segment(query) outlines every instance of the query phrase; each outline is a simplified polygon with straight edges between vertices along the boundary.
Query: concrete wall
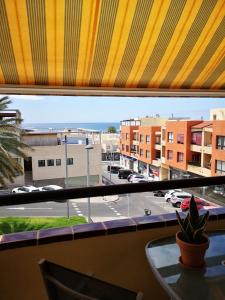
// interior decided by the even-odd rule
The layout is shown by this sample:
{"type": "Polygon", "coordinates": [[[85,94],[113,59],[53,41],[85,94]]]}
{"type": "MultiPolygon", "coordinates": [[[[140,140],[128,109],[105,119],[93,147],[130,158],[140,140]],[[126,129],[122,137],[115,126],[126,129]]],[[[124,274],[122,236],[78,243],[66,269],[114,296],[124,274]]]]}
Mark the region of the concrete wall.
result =
{"type": "MultiPolygon", "coordinates": [[[[93,272],[97,278],[116,284],[135,291],[142,291],[144,294],[144,299],[168,300],[169,298],[156,279],[148,263],[145,253],[145,246],[149,241],[160,238],[173,235],[178,231],[178,225],[165,228],[155,228],[126,233],[109,235],[90,238],[85,238],[71,241],[54,243],[39,246],[27,247],[1,251],[0,260],[1,269],[0,278],[0,283],[1,299],[8,300],[47,300],[47,296],[38,265],[38,261],[42,258],[44,258],[67,267],[84,273],[93,272]]],[[[207,229],[216,230],[214,229],[224,228],[225,224],[224,220],[209,222],[207,229]]]]}

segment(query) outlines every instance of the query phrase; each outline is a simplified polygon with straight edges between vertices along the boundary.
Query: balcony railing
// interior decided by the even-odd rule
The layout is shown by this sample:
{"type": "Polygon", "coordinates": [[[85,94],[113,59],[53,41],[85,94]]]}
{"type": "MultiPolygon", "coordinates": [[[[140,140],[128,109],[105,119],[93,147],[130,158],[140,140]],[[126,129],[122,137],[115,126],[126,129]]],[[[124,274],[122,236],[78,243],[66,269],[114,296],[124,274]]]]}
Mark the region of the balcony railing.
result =
{"type": "Polygon", "coordinates": [[[184,179],[164,181],[156,181],[147,183],[131,184],[118,184],[107,186],[99,186],[80,188],[73,188],[54,191],[39,192],[31,193],[16,194],[4,195],[0,196],[0,206],[14,205],[45,202],[50,201],[85,198],[101,196],[143,192],[161,190],[175,189],[180,188],[197,187],[215,185],[223,185],[225,181],[225,176],[215,176],[213,177],[200,178],[188,179],[184,179]]]}
{"type": "MultiPolygon", "coordinates": [[[[157,281],[146,260],[144,249],[148,241],[175,234],[178,228],[174,212],[158,216],[138,217],[127,219],[89,224],[63,228],[58,230],[50,229],[21,233],[17,233],[3,236],[2,248],[0,260],[1,266],[1,275],[0,287],[2,299],[7,300],[27,299],[37,300],[41,299],[46,300],[45,289],[38,268],[38,262],[41,258],[45,258],[69,268],[77,270],[84,273],[93,272],[96,277],[132,290],[144,292],[144,299],[156,299],[164,300],[169,298],[157,281]],[[4,238],[9,241],[4,244],[4,238]]],[[[72,199],[92,197],[103,195],[113,195],[168,189],[196,187],[225,184],[225,175],[216,177],[187,179],[145,183],[89,187],[46,192],[9,195],[0,197],[0,206],[40,202],[63,199],[72,199]]],[[[224,221],[225,212],[224,208],[218,208],[210,211],[210,221],[207,226],[207,230],[224,228],[225,220],[224,221]]]]}

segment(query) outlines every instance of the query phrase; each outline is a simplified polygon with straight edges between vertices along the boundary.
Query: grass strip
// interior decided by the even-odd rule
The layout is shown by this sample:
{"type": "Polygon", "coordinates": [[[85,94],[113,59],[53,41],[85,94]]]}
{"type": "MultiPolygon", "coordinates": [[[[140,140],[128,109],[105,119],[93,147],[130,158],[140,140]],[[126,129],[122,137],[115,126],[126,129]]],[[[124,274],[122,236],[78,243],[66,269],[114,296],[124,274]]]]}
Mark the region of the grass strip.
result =
{"type": "Polygon", "coordinates": [[[37,230],[41,229],[54,228],[64,227],[68,226],[72,226],[86,223],[86,219],[84,217],[74,216],[69,218],[63,217],[44,217],[40,218],[32,217],[4,217],[0,218],[0,234],[4,234],[18,232],[37,230]]]}

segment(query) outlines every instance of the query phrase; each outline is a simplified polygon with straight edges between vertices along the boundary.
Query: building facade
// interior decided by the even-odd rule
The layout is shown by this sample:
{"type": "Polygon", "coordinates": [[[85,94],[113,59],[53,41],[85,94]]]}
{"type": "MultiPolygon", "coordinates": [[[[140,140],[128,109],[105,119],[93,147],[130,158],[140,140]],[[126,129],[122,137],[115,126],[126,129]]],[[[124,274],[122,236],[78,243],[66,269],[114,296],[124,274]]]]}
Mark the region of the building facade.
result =
{"type": "Polygon", "coordinates": [[[129,161],[135,160],[136,169],[133,164],[124,164],[121,160],[121,166],[127,168],[132,169],[147,176],[153,176],[155,180],[176,179],[198,177],[203,177],[221,175],[225,175],[225,120],[212,120],[208,121],[196,120],[173,120],[161,121],[162,125],[160,126],[153,125],[153,120],[149,120],[149,124],[143,124],[140,118],[140,124],[134,127],[130,125],[121,125],[121,137],[120,141],[121,151],[121,155],[129,161]],[[125,138],[127,134],[130,139],[125,138]]]}
{"type": "Polygon", "coordinates": [[[98,185],[101,181],[101,151],[100,136],[98,133],[76,132],[66,131],[68,132],[28,132],[23,134],[22,140],[32,148],[26,150],[27,159],[21,162],[24,167],[24,172],[23,179],[19,184],[31,184],[36,186],[40,186],[44,184],[57,184],[66,187],[79,187],[86,186],[87,170],[87,154],[89,154],[90,185],[98,185]],[[87,143],[92,145],[94,149],[87,150],[85,149],[87,143]]]}

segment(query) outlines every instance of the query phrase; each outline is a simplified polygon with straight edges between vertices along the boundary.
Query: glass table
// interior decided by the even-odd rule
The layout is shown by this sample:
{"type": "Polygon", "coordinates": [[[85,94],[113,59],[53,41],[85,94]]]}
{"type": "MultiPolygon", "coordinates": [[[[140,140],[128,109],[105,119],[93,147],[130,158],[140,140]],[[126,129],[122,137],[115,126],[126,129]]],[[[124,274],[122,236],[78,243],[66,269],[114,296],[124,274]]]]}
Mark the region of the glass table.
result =
{"type": "Polygon", "coordinates": [[[207,233],[210,239],[210,245],[206,253],[205,259],[206,261],[206,267],[202,269],[192,269],[184,266],[179,263],[180,250],[175,241],[175,236],[152,241],[146,245],[146,255],[151,268],[156,277],[171,299],[194,300],[207,300],[216,299],[221,300],[225,299],[225,230],[224,230],[207,233]]]}

